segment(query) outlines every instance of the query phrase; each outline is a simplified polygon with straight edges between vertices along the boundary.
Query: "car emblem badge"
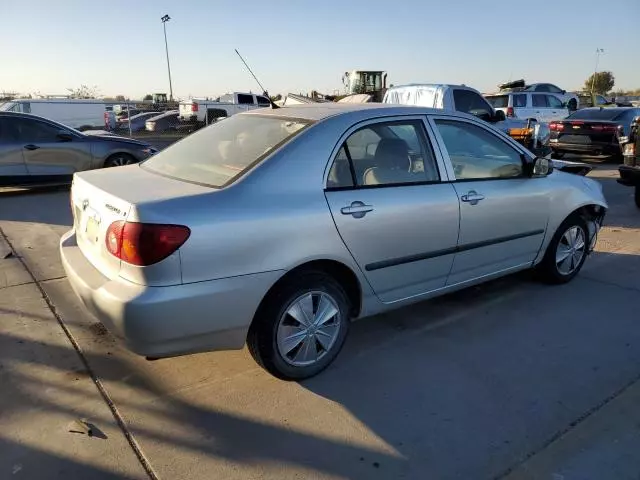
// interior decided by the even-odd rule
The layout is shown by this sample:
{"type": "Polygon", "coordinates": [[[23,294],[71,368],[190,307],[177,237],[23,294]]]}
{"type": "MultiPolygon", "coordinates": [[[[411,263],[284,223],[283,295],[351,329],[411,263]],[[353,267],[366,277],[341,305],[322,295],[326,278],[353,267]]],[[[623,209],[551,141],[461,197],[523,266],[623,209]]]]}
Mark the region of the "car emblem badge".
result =
{"type": "Polygon", "coordinates": [[[82,205],[82,209],[85,210],[87,209],[89,205],[89,202],[86,198],[84,201],[83,199],[82,205]]]}

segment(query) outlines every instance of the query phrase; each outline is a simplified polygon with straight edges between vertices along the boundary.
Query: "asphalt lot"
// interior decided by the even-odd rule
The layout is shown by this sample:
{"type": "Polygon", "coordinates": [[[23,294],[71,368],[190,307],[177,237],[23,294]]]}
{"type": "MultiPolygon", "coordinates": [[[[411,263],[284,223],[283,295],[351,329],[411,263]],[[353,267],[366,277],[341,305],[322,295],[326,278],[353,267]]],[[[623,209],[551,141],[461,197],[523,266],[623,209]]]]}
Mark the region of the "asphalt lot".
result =
{"type": "Polygon", "coordinates": [[[336,363],[320,376],[298,384],[276,380],[257,367],[246,350],[203,354],[151,362],[127,352],[99,323],[82,309],[66,281],[58,256],[58,240],[71,224],[67,190],[0,191],[0,478],[34,478],[291,479],[297,478],[412,479],[639,479],[640,475],[640,333],[637,305],[640,291],[640,213],[633,204],[632,190],[615,184],[615,168],[601,164],[592,175],[603,183],[610,208],[597,248],[572,284],[553,288],[535,282],[525,273],[355,323],[344,349],[336,363]],[[70,422],[80,419],[92,425],[93,436],[71,432],[70,422]]]}

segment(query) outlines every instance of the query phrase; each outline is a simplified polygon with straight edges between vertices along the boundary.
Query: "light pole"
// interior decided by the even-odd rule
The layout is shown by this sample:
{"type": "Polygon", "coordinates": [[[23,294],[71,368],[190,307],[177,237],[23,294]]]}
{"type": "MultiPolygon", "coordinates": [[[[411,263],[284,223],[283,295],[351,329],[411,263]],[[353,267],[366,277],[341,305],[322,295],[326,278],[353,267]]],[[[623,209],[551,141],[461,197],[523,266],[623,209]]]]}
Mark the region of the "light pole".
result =
{"type": "Polygon", "coordinates": [[[593,76],[592,77],[591,92],[592,96],[594,92],[594,84],[597,71],[598,67],[599,59],[600,54],[604,53],[604,49],[600,48],[596,48],[596,60],[594,72],[593,76]]]}
{"type": "Polygon", "coordinates": [[[173,101],[172,85],[171,76],[170,64],[169,60],[168,47],[166,29],[166,24],[170,19],[169,15],[165,15],[160,18],[163,24],[166,54],[168,73],[170,92],[170,100],[173,101]]]}

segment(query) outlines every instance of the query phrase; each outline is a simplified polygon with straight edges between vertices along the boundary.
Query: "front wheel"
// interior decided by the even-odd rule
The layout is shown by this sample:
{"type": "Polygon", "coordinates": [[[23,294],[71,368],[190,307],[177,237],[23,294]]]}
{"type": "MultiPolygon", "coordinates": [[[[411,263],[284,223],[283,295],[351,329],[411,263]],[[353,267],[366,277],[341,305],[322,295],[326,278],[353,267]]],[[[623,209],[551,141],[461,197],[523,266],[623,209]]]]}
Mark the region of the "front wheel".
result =
{"type": "Polygon", "coordinates": [[[577,103],[576,99],[570,99],[568,103],[568,110],[571,112],[577,110],[577,103]]]}
{"type": "Polygon", "coordinates": [[[634,198],[636,206],[636,207],[640,208],[640,185],[636,185],[634,190],[635,190],[634,194],[634,198]]]}
{"type": "Polygon", "coordinates": [[[121,166],[130,165],[136,163],[136,159],[130,155],[125,153],[121,153],[119,154],[115,154],[111,156],[105,161],[104,166],[106,168],[121,166]]]}
{"type": "Polygon", "coordinates": [[[567,283],[573,279],[581,269],[587,257],[589,246],[589,237],[587,224],[584,219],[577,215],[572,215],[563,222],[554,235],[549,245],[542,261],[536,268],[537,272],[542,280],[548,283],[557,284],[567,283]]]}
{"type": "Polygon", "coordinates": [[[335,359],[343,345],[348,332],[350,306],[348,297],[340,284],[332,277],[322,272],[309,271],[301,273],[288,280],[267,298],[257,314],[249,331],[247,342],[249,350],[256,362],[276,377],[287,380],[300,380],[314,376],[323,370],[335,359]]]}

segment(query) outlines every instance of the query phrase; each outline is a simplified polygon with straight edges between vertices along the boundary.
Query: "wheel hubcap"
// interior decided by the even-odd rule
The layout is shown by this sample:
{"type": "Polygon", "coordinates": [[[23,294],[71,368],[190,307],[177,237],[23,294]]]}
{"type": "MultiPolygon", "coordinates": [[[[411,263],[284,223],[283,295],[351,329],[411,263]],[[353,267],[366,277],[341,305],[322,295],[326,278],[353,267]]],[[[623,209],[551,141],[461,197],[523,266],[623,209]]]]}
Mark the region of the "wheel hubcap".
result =
{"type": "Polygon", "coordinates": [[[112,162],[114,166],[123,166],[131,164],[131,160],[129,158],[125,157],[115,157],[112,162]]]}
{"type": "Polygon", "coordinates": [[[585,236],[583,229],[577,226],[572,226],[562,236],[556,250],[556,264],[559,273],[563,275],[569,275],[575,271],[580,264],[585,254],[586,247],[585,236]]]}
{"type": "Polygon", "coordinates": [[[330,295],[324,292],[314,291],[300,296],[291,303],[279,321],[277,332],[277,347],[280,354],[285,361],[294,366],[309,366],[319,361],[331,350],[338,336],[340,328],[341,316],[337,304],[330,295]]]}

